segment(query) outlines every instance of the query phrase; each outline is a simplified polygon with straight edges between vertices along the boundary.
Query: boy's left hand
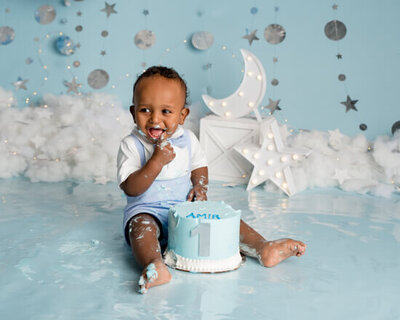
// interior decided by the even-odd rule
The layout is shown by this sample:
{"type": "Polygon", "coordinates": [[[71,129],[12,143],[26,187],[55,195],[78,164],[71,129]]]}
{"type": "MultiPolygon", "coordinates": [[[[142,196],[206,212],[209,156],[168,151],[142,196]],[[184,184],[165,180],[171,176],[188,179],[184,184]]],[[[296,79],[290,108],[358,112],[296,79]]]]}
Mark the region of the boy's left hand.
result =
{"type": "Polygon", "coordinates": [[[206,201],[207,199],[207,186],[206,186],[198,184],[196,185],[194,185],[192,189],[190,191],[187,198],[187,201],[206,201]]]}

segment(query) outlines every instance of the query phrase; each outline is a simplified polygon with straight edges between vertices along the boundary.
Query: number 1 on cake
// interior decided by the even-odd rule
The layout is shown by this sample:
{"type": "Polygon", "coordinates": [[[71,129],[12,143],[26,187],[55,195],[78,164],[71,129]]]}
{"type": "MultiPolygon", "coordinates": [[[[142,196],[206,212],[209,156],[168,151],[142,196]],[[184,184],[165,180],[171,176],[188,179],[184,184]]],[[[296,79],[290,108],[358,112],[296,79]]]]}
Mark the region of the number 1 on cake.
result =
{"type": "Polygon", "coordinates": [[[193,237],[197,235],[199,235],[199,256],[203,256],[205,257],[210,256],[210,231],[211,227],[209,223],[200,223],[200,224],[195,227],[195,228],[191,230],[191,237],[193,237]]]}

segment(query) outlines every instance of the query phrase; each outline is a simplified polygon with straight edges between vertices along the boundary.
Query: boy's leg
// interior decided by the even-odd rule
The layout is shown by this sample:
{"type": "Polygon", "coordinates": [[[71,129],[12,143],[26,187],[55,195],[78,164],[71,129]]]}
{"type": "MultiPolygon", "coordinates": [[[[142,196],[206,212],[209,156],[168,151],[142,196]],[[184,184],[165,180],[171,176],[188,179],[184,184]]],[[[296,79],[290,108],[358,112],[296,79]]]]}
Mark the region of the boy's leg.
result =
{"type": "Polygon", "coordinates": [[[267,267],[272,267],[291,256],[300,256],[304,254],[307,246],[303,242],[291,239],[281,239],[272,241],[268,241],[243,221],[241,219],[240,230],[240,248],[242,253],[249,256],[257,258],[261,264],[267,267]]]}
{"type": "Polygon", "coordinates": [[[161,250],[158,239],[160,232],[157,221],[151,215],[143,213],[137,215],[130,220],[128,227],[129,229],[128,233],[133,254],[136,260],[143,269],[143,271],[139,281],[139,293],[144,293],[151,287],[164,284],[170,281],[172,277],[162,259],[161,250]]]}

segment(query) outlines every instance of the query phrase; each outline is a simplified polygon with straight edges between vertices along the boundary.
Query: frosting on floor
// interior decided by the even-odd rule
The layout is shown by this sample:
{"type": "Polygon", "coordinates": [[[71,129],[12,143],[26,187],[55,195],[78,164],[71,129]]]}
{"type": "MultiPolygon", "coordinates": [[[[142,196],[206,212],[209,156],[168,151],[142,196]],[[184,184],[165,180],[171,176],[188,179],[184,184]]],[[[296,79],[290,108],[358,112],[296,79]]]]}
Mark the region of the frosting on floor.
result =
{"type": "Polygon", "coordinates": [[[304,241],[308,245],[306,255],[300,258],[293,257],[270,269],[262,268],[256,259],[248,258],[245,264],[236,271],[217,274],[196,274],[169,269],[174,279],[167,285],[151,288],[145,296],[137,293],[140,273],[122,236],[122,212],[125,200],[116,184],[97,185],[90,183],[63,182],[59,183],[32,183],[20,178],[0,181],[0,319],[207,319],[396,319],[400,317],[398,305],[400,274],[400,196],[395,194],[390,199],[347,193],[334,189],[304,191],[289,198],[283,195],[268,193],[261,187],[247,193],[244,186],[223,187],[221,183],[210,183],[209,200],[223,200],[236,209],[242,209],[242,218],[269,239],[290,237],[304,241]]]}

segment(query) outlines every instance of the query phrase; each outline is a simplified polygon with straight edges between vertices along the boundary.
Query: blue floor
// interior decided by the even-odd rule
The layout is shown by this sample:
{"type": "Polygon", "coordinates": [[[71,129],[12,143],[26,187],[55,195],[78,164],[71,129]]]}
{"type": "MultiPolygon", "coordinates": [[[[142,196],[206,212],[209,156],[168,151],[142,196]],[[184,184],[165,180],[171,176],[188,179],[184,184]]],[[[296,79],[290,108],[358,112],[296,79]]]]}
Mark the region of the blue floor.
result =
{"type": "Polygon", "coordinates": [[[209,194],[210,200],[223,200],[242,212],[242,218],[269,239],[288,237],[302,240],[308,244],[306,255],[300,258],[291,258],[270,270],[261,266],[251,258],[238,270],[219,274],[194,274],[172,270],[173,279],[170,284],[152,289],[145,295],[136,294],[139,271],[121,234],[122,212],[125,200],[115,184],[99,185],[88,183],[31,183],[23,179],[0,180],[0,319],[108,319],[292,319],[400,319],[400,195],[394,195],[389,199],[347,193],[337,190],[309,190],[288,198],[282,195],[268,193],[260,187],[248,193],[243,186],[231,188],[218,183],[211,183],[209,194]]]}

